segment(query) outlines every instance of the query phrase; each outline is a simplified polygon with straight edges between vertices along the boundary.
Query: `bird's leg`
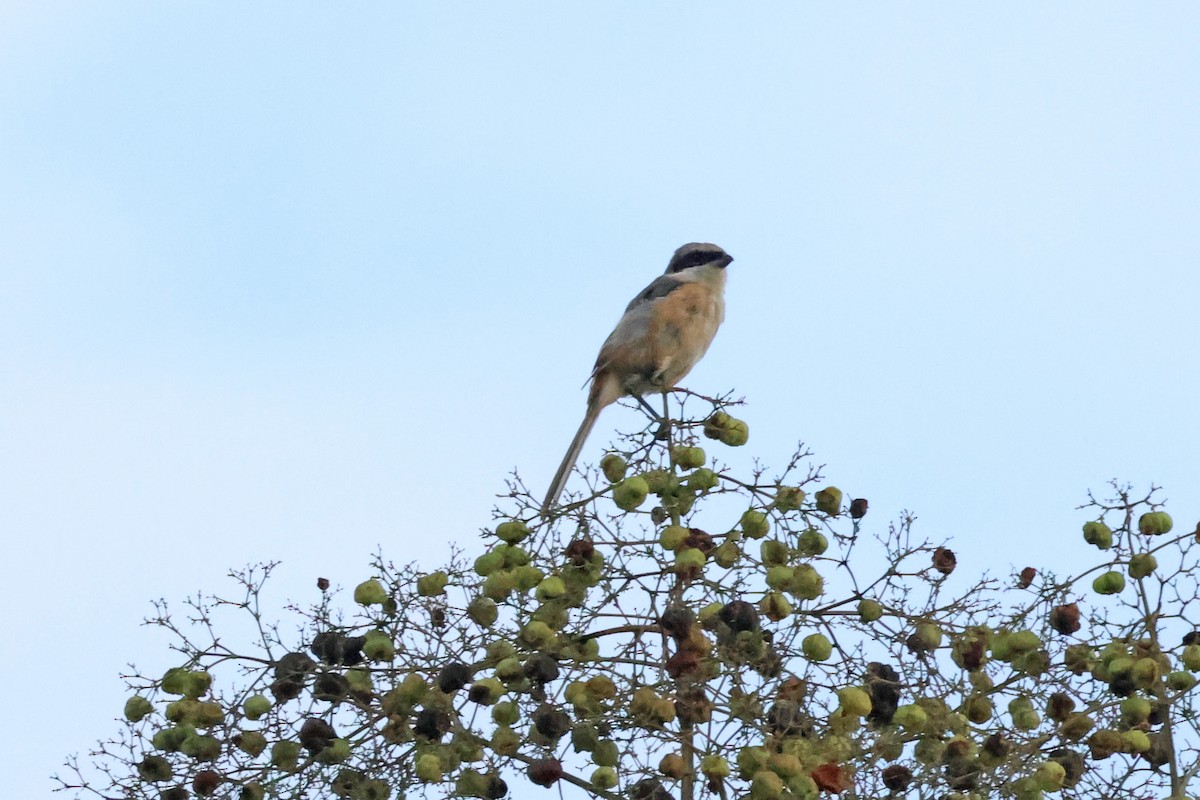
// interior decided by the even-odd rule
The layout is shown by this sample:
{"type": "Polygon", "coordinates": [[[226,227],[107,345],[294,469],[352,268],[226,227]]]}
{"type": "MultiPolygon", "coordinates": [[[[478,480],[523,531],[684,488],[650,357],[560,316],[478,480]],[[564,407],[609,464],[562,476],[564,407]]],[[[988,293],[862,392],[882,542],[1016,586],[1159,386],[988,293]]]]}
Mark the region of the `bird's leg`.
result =
{"type": "Polygon", "coordinates": [[[633,395],[636,399],[653,419],[662,421],[658,411],[651,406],[642,395],[633,395]]]}
{"type": "Polygon", "coordinates": [[[661,419],[661,425],[656,437],[667,441],[669,449],[671,436],[671,424],[669,406],[668,392],[664,390],[662,393],[663,407],[663,413],[661,419]]]}
{"type": "Polygon", "coordinates": [[[666,396],[664,392],[664,410],[662,414],[646,401],[644,397],[640,395],[633,395],[652,419],[659,422],[659,426],[655,433],[655,439],[662,440],[669,438],[670,428],[670,421],[667,415],[666,396]]]}

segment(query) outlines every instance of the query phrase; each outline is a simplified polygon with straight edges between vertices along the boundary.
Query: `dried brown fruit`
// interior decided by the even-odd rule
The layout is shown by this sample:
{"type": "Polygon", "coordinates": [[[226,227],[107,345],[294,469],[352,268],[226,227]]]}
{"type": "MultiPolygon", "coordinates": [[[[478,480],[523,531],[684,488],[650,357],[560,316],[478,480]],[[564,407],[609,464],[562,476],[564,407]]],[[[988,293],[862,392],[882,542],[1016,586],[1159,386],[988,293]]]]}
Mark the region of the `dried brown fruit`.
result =
{"type": "Polygon", "coordinates": [[[949,575],[954,571],[957,561],[955,553],[951,550],[947,548],[939,546],[934,552],[932,558],[932,564],[937,571],[943,575],[949,575]]]}
{"type": "Polygon", "coordinates": [[[1049,624],[1057,632],[1064,635],[1069,635],[1079,631],[1081,627],[1079,606],[1075,603],[1054,606],[1049,615],[1049,624]]]}
{"type": "Polygon", "coordinates": [[[555,784],[563,775],[562,763],[557,758],[543,758],[530,761],[527,771],[527,775],[532,782],[543,787],[549,787],[555,784]]]}

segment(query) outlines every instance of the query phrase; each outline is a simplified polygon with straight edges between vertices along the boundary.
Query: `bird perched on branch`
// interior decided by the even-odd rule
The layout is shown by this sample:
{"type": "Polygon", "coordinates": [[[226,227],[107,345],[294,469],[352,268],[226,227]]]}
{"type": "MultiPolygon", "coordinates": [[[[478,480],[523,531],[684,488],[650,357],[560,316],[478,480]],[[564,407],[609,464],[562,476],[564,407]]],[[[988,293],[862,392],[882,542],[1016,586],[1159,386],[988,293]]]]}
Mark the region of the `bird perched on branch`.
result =
{"type": "Polygon", "coordinates": [[[706,352],[724,316],[725,268],[734,260],[722,248],[710,243],[688,243],[676,250],[665,271],[631,301],[614,329],[602,346],[591,375],[586,414],[551,483],[542,507],[542,515],[547,516],[563,491],[566,481],[601,410],[624,396],[641,397],[647,393],[668,391],[683,379],[706,352]]]}

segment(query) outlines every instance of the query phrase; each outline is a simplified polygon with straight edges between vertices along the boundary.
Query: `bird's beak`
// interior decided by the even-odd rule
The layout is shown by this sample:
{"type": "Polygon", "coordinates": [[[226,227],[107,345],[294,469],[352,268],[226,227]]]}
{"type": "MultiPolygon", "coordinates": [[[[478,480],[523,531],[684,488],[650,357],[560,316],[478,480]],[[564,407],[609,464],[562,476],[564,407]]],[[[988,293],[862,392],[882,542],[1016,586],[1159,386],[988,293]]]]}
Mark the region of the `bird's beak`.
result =
{"type": "Polygon", "coordinates": [[[718,265],[720,268],[724,268],[728,266],[734,260],[732,256],[725,254],[718,261],[718,265]]]}

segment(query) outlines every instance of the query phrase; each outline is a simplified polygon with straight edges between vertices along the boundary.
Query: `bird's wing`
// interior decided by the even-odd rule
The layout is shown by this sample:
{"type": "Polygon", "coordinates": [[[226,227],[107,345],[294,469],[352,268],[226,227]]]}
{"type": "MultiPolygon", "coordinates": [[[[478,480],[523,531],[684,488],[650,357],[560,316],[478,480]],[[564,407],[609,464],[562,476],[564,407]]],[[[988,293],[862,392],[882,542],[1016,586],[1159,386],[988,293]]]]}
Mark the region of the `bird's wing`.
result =
{"type": "Polygon", "coordinates": [[[672,275],[661,275],[653,281],[644,289],[627,305],[626,314],[640,306],[647,306],[654,301],[666,296],[683,285],[683,281],[672,275]]]}
{"type": "Polygon", "coordinates": [[[615,354],[620,353],[627,368],[644,361],[642,369],[650,370],[654,368],[647,338],[656,303],[683,285],[682,281],[671,275],[662,275],[654,280],[629,303],[624,314],[602,346],[592,373],[593,377],[612,362],[615,354]]]}

